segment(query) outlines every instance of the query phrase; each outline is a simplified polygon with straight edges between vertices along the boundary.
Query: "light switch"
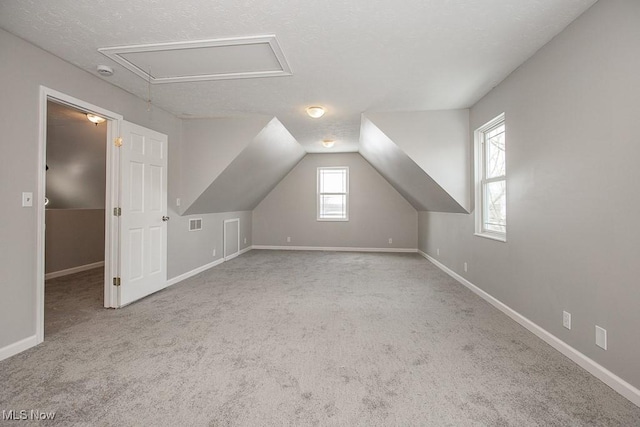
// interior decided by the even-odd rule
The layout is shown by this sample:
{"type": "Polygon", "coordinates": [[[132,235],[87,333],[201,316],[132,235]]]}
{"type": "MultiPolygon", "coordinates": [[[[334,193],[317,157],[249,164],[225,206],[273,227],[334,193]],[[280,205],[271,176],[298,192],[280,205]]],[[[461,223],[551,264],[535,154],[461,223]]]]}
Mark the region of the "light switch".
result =
{"type": "Polygon", "coordinates": [[[22,195],[22,207],[32,207],[33,205],[33,193],[31,192],[23,192],[22,195]]]}

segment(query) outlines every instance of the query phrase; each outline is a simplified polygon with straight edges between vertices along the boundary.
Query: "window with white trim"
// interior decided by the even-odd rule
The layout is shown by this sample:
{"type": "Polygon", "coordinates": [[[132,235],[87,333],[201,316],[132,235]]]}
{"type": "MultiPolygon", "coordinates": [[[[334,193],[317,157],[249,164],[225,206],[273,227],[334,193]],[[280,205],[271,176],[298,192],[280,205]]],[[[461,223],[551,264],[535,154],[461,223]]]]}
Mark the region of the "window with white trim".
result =
{"type": "Polygon", "coordinates": [[[349,183],[349,171],[348,167],[317,167],[317,221],[348,221],[349,183]]]}
{"type": "Polygon", "coordinates": [[[506,241],[506,229],[507,225],[506,208],[507,201],[506,182],[506,149],[505,117],[504,113],[477,129],[475,133],[477,182],[476,187],[476,234],[485,237],[506,241]]]}

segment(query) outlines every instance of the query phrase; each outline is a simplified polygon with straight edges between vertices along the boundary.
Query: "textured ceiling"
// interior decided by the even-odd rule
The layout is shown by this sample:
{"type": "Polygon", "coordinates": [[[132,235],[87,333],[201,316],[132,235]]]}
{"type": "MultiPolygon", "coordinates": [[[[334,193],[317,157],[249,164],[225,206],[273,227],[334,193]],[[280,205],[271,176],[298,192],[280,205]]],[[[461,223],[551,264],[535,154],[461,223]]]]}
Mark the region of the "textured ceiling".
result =
{"type": "Polygon", "coordinates": [[[98,64],[108,64],[116,70],[108,81],[142,98],[147,96],[146,82],[99,53],[101,47],[275,34],[293,71],[294,76],[154,85],[152,97],[154,104],[181,117],[214,117],[257,114],[276,116],[309,152],[324,152],[319,141],[328,137],[338,141],[333,151],[357,151],[361,113],[373,111],[409,111],[468,108],[596,1],[592,0],[406,0],[393,2],[388,0],[329,0],[313,2],[294,0],[197,1],[73,0],[1,0],[0,5],[0,27],[94,74],[98,64]],[[304,115],[304,107],[314,104],[325,105],[328,111],[323,119],[313,120],[304,115]]]}

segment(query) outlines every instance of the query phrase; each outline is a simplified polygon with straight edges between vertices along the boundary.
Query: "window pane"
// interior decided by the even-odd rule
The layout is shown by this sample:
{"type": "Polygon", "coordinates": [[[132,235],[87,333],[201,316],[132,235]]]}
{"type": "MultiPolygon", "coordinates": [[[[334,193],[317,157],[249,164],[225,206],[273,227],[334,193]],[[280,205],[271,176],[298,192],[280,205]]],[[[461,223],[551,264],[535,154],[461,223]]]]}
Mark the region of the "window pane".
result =
{"type": "Polygon", "coordinates": [[[484,184],[484,199],[483,226],[485,231],[490,231],[504,233],[506,232],[506,181],[503,180],[484,184]]]}
{"type": "Polygon", "coordinates": [[[346,219],[346,195],[320,195],[319,199],[320,207],[319,211],[320,213],[320,218],[325,219],[346,219]]]}
{"type": "Polygon", "coordinates": [[[321,175],[320,176],[321,181],[320,184],[320,193],[346,193],[346,170],[341,170],[325,169],[320,171],[321,175]]]}
{"type": "Polygon", "coordinates": [[[485,133],[485,142],[486,170],[485,174],[486,178],[498,177],[499,176],[506,176],[505,159],[505,125],[503,124],[485,133]]]}
{"type": "Polygon", "coordinates": [[[493,138],[494,137],[502,133],[504,133],[505,129],[505,125],[504,123],[500,123],[500,124],[494,127],[489,128],[485,133],[487,139],[493,138]]]}

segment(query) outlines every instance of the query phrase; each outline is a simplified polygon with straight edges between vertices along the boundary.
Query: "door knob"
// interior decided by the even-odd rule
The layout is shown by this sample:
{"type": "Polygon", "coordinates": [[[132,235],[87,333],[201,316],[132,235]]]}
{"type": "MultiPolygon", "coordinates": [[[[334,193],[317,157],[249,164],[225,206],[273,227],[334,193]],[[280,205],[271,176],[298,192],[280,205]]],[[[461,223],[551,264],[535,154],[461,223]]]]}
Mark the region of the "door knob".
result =
{"type": "Polygon", "coordinates": [[[169,220],[171,218],[167,216],[163,216],[162,219],[162,221],[166,221],[165,222],[169,220]]]}

